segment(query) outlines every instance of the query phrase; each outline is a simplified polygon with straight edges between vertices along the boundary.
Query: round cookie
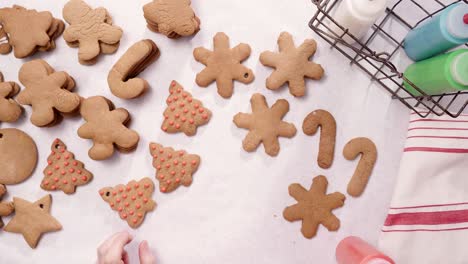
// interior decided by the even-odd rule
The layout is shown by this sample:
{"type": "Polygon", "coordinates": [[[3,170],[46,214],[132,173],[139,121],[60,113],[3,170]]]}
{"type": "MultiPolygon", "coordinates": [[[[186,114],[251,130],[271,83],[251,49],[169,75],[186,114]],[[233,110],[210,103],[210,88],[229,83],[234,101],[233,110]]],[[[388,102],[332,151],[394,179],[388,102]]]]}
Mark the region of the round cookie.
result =
{"type": "Polygon", "coordinates": [[[31,137],[22,131],[14,128],[7,128],[3,129],[0,129],[0,166],[2,169],[0,173],[0,184],[7,184],[5,185],[16,184],[22,182],[31,176],[37,164],[37,156],[38,156],[36,144],[31,137]]]}

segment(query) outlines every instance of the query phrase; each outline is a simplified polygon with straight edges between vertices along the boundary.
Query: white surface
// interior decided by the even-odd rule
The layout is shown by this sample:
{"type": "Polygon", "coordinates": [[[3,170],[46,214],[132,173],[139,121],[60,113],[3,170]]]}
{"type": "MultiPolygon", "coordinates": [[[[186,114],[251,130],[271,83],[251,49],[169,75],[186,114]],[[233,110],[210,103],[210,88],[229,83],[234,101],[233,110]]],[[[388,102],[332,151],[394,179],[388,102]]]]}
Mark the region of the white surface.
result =
{"type": "MultiPolygon", "coordinates": [[[[200,154],[202,163],[190,188],[181,187],[168,195],[155,192],[154,197],[158,204],[157,210],[148,214],[141,228],[131,231],[136,239],[129,247],[132,261],[136,261],[137,243],[146,238],[157,255],[158,263],[226,263],[334,263],[335,246],[344,236],[357,235],[375,245],[390,200],[407,126],[408,110],[394,100],[380,87],[372,84],[367,76],[355,67],[351,68],[342,55],[332,50],[308,28],[307,24],[315,10],[309,0],[287,1],[210,0],[194,1],[193,6],[202,22],[202,30],[193,39],[170,40],[146,29],[141,7],[149,0],[117,1],[88,0],[95,7],[102,5],[108,9],[115,23],[125,30],[117,55],[102,56],[95,66],[83,66],[77,62],[77,49],[68,47],[60,37],[57,42],[57,49],[49,53],[40,53],[34,57],[46,59],[57,71],[65,70],[77,80],[77,93],[83,96],[105,95],[119,107],[126,107],[133,116],[131,127],[141,134],[139,148],[131,154],[117,154],[110,160],[98,162],[90,160],[86,154],[92,142],[78,137],[76,132],[82,121],[79,117],[66,119],[59,125],[52,128],[37,128],[29,123],[30,107],[26,107],[26,115],[17,124],[1,124],[0,127],[17,127],[26,131],[35,139],[39,149],[39,164],[33,177],[18,186],[8,186],[9,194],[4,201],[17,196],[33,201],[47,193],[39,187],[52,139],[60,137],[94,175],[92,183],[78,189],[76,194],[70,196],[57,192],[53,193],[52,213],[63,225],[63,231],[44,235],[36,250],[30,249],[20,235],[0,232],[0,263],[92,263],[95,259],[95,248],[114,232],[130,228],[98,195],[98,189],[154,175],[147,144],[152,141],[200,154]],[[357,163],[345,160],[341,153],[346,141],[359,136],[371,137],[379,149],[379,158],[368,187],[362,197],[357,199],[348,197],[344,207],[333,212],[342,220],[339,232],[329,232],[322,226],[314,239],[305,239],[300,232],[300,222],[290,223],[283,219],[281,210],[295,202],[287,193],[288,184],[297,182],[309,187],[314,176],[325,174],[329,181],[329,192],[344,191],[357,163]],[[265,50],[277,50],[277,36],[285,29],[294,35],[297,44],[310,37],[318,39],[318,51],[314,59],[324,67],[327,75],[320,81],[307,81],[307,96],[299,99],[292,97],[286,87],[275,93],[266,89],[264,83],[271,70],[258,63],[259,54],[265,50]],[[219,96],[214,85],[201,90],[194,82],[196,73],[204,68],[193,60],[192,51],[197,46],[212,47],[212,36],[219,31],[224,31],[230,36],[232,45],[242,42],[250,44],[253,52],[245,64],[253,69],[256,75],[255,82],[247,86],[236,82],[234,96],[227,101],[219,96]],[[242,151],[241,142],[247,131],[236,128],[231,119],[239,111],[250,112],[249,98],[255,91],[266,95],[270,105],[280,98],[286,98],[290,103],[290,111],[284,119],[297,125],[298,133],[293,139],[280,139],[281,150],[277,158],[265,155],[262,145],[254,154],[242,151]],[[148,80],[152,88],[144,97],[128,102],[111,95],[106,82],[107,73],[113,64],[130,45],[143,38],[152,38],[162,51],[161,58],[140,75],[148,80]],[[171,79],[178,81],[213,112],[212,120],[193,137],[165,134],[159,129],[171,79]],[[338,125],[335,162],[330,170],[318,169],[316,158],[319,137],[306,137],[301,128],[303,119],[310,111],[323,107],[335,115],[338,125]]],[[[60,17],[65,0],[34,1],[30,0],[2,0],[2,6],[16,4],[43,10],[51,10],[56,17],[60,17]]],[[[17,80],[17,73],[24,60],[15,59],[12,54],[0,57],[0,68],[7,80],[17,80]]]]}

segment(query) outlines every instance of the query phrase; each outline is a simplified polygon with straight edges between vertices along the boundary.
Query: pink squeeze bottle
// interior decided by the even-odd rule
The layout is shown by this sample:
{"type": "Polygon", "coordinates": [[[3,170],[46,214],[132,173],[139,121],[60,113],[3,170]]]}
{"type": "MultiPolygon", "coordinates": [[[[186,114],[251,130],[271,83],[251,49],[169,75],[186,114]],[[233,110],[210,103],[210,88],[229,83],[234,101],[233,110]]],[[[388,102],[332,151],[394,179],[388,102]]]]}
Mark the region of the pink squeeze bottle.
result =
{"type": "Polygon", "coordinates": [[[338,245],[336,249],[336,258],[338,264],[396,264],[392,259],[380,252],[372,246],[366,242],[359,238],[354,236],[349,236],[341,241],[338,245]]]}

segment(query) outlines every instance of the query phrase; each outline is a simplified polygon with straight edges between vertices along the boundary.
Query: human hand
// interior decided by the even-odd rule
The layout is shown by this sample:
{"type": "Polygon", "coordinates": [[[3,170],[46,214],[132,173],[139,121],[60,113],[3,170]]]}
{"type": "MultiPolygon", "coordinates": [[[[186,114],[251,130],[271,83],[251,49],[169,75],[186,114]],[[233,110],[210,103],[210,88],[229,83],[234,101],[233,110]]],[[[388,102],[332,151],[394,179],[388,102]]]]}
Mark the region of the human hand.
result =
{"type": "MultiPolygon", "coordinates": [[[[129,264],[128,254],[124,248],[127,244],[131,242],[133,238],[127,231],[123,231],[115,234],[109,238],[101,244],[98,249],[98,264],[129,264]]],[[[142,241],[139,246],[139,254],[140,264],[155,264],[156,262],[155,257],[149,248],[147,241],[142,241]]]]}

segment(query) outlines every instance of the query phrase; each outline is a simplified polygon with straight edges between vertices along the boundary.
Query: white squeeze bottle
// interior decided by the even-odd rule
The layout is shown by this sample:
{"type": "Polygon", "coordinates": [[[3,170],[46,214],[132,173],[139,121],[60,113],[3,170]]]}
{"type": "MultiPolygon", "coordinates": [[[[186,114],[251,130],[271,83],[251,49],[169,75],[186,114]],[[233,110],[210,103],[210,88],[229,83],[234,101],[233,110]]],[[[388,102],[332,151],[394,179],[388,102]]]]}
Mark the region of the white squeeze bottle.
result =
{"type": "MultiPolygon", "coordinates": [[[[346,29],[354,36],[359,39],[365,36],[366,34],[378,18],[383,15],[388,0],[343,0],[332,17],[337,23],[346,29]]],[[[332,22],[330,22],[330,30],[340,35],[345,32],[332,22]]],[[[348,36],[344,36],[344,40],[351,44],[355,42],[355,40],[348,36]]]]}

